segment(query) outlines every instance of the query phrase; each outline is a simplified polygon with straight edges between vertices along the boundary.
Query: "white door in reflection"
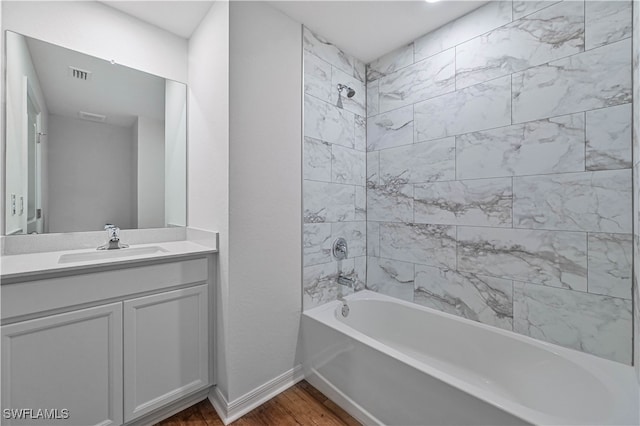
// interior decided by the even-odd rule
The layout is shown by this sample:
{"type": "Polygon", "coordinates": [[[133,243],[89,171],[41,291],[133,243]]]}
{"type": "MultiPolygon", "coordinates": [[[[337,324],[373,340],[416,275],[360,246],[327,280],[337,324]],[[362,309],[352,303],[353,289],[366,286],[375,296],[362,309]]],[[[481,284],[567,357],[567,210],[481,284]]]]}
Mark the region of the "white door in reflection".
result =
{"type": "Polygon", "coordinates": [[[41,131],[41,112],[34,101],[31,96],[27,95],[27,151],[28,171],[27,182],[28,188],[25,201],[21,196],[19,208],[22,213],[26,213],[27,221],[27,232],[31,233],[35,232],[39,233],[43,233],[42,194],[42,178],[41,155],[40,143],[41,131]],[[26,212],[22,211],[26,208],[26,212]]]}

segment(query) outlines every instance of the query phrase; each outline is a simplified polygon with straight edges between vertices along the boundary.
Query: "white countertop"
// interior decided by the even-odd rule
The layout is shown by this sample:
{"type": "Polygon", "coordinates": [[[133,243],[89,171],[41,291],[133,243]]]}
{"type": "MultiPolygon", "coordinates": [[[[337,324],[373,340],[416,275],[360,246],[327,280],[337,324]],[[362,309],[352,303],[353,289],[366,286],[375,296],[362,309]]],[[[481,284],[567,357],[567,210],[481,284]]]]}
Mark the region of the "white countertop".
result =
{"type": "MultiPolygon", "coordinates": [[[[116,267],[138,264],[160,260],[170,260],[174,258],[190,257],[194,255],[216,253],[217,249],[212,246],[203,245],[192,241],[183,240],[166,242],[132,245],[130,248],[160,247],[165,251],[153,253],[139,254],[114,258],[96,259],[64,263],[59,262],[61,256],[68,254],[95,253],[96,249],[69,250],[22,254],[3,255],[0,260],[0,274],[1,284],[7,284],[28,279],[36,279],[60,273],[79,272],[116,267]]],[[[120,249],[124,252],[128,249],[120,249]]]]}

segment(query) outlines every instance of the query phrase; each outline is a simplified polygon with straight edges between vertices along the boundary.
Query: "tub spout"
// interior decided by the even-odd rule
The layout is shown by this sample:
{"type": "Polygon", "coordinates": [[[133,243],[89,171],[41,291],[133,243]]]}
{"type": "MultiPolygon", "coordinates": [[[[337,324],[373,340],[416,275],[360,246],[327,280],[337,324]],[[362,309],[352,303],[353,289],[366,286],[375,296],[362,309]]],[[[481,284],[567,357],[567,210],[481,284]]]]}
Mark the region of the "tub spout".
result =
{"type": "Polygon", "coordinates": [[[338,278],[337,279],[338,284],[354,289],[355,289],[355,279],[339,274],[338,278]]]}

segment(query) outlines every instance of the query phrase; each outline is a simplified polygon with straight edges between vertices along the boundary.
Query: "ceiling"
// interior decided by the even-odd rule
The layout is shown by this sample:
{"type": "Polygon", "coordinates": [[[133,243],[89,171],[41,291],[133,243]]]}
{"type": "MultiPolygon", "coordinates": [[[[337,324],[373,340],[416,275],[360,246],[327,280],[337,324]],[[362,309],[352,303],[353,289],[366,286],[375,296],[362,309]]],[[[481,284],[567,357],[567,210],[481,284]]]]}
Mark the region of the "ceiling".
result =
{"type": "Polygon", "coordinates": [[[38,40],[25,37],[49,113],[78,119],[79,111],[107,116],[105,123],[128,128],[134,123],[138,116],[142,116],[163,121],[165,112],[165,79],[104,60],[80,53],[38,40]],[[70,76],[69,65],[74,67],[91,72],[91,79],[84,81],[70,76]]]}
{"type": "Polygon", "coordinates": [[[100,1],[102,3],[126,13],[141,20],[166,30],[185,39],[189,39],[208,11],[214,1],[200,0],[193,1],[189,0],[180,1],[176,0],[171,1],[143,0],[132,0],[130,1],[121,0],[117,1],[100,1]]]}
{"type": "Polygon", "coordinates": [[[417,1],[397,1],[270,1],[268,2],[295,20],[302,23],[316,33],[362,61],[368,63],[397,48],[407,44],[417,38],[487,3],[487,1],[462,1],[452,0],[430,3],[423,0],[417,1]]]}
{"type": "MultiPolygon", "coordinates": [[[[348,0],[340,1],[321,0],[321,1],[290,0],[267,2],[296,21],[301,23],[338,46],[344,51],[367,63],[479,7],[488,1],[473,1],[444,0],[436,3],[429,3],[423,0],[352,1],[348,0]]],[[[187,39],[191,36],[213,3],[207,0],[193,1],[122,0],[118,1],[102,1],[102,3],[187,39]]]]}

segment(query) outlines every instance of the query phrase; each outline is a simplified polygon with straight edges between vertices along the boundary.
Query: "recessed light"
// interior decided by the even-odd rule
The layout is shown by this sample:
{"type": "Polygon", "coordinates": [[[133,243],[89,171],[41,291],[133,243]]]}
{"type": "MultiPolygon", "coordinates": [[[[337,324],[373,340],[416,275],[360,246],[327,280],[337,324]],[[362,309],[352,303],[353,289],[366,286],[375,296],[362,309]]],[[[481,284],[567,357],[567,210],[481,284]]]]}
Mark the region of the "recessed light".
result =
{"type": "Polygon", "coordinates": [[[439,0],[425,0],[426,2],[431,3],[435,3],[441,1],[439,0]]]}

